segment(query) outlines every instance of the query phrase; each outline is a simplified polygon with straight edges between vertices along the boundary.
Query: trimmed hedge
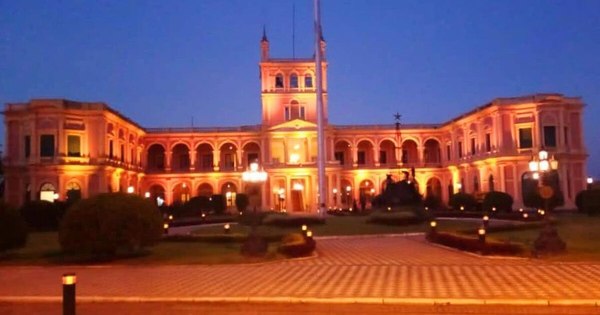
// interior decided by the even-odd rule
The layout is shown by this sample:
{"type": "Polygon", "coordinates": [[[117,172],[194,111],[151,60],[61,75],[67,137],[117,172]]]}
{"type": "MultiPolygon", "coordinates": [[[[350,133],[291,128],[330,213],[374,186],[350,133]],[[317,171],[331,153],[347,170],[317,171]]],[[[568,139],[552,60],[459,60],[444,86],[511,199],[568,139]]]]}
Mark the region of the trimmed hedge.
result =
{"type": "Polygon", "coordinates": [[[486,240],[485,242],[481,242],[478,238],[444,232],[437,232],[426,235],[428,240],[435,243],[465,251],[480,253],[484,255],[507,255],[512,256],[523,255],[527,250],[523,245],[519,244],[508,243],[486,240]]]}
{"type": "Polygon", "coordinates": [[[325,219],[321,217],[309,216],[295,216],[275,215],[271,215],[266,217],[263,221],[263,225],[282,227],[299,227],[303,225],[309,225],[307,226],[316,225],[321,225],[326,223],[325,219]]]}
{"type": "Polygon", "coordinates": [[[301,257],[310,256],[316,248],[316,243],[312,237],[306,237],[299,233],[290,233],[282,238],[281,243],[278,249],[279,252],[289,257],[301,257]]]}
{"type": "MultiPolygon", "coordinates": [[[[238,233],[228,234],[219,233],[215,234],[205,234],[183,235],[168,235],[163,237],[162,241],[171,242],[195,242],[218,243],[243,243],[248,237],[247,235],[238,233]]],[[[280,241],[282,237],[281,235],[268,235],[262,236],[268,243],[276,242],[280,241]]]]}
{"type": "Polygon", "coordinates": [[[29,228],[40,231],[56,231],[58,228],[69,204],[58,202],[51,202],[40,200],[26,202],[19,210],[26,222],[29,228]]]}
{"type": "Polygon", "coordinates": [[[591,216],[600,215],[600,190],[594,189],[596,190],[584,190],[579,192],[576,197],[576,204],[580,212],[586,213],[591,216]]]}
{"type": "Polygon", "coordinates": [[[96,260],[113,259],[118,253],[134,253],[145,247],[153,245],[159,241],[163,233],[162,220],[158,208],[150,201],[134,194],[114,193],[105,193],[86,199],[80,200],[71,207],[65,216],[59,232],[59,240],[63,251],[96,260]]]}
{"type": "Polygon", "coordinates": [[[0,202],[0,253],[19,248],[24,247],[26,243],[28,234],[26,222],[16,209],[1,201],[0,202]]]}
{"type": "Polygon", "coordinates": [[[425,220],[421,217],[412,212],[376,212],[371,215],[367,221],[367,223],[398,226],[417,224],[422,222],[425,220]]]}

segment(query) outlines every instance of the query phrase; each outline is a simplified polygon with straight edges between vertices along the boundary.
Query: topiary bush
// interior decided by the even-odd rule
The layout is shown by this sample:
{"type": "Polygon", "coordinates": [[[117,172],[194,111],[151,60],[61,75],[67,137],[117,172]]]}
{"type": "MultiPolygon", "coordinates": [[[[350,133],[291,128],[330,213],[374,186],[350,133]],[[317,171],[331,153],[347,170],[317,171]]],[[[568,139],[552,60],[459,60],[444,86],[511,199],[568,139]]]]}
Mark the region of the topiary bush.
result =
{"type": "Polygon", "coordinates": [[[0,202],[0,254],[11,250],[21,248],[26,244],[27,238],[27,224],[23,218],[16,209],[1,201],[0,202]]]}
{"type": "Polygon", "coordinates": [[[423,205],[428,208],[434,210],[442,207],[442,200],[437,196],[429,194],[423,201],[423,205]]]}
{"type": "Polygon", "coordinates": [[[63,251],[79,255],[96,260],[110,259],[121,253],[134,253],[145,247],[153,245],[159,241],[163,232],[161,215],[157,207],[150,201],[133,194],[115,193],[107,193],[97,195],[91,198],[81,200],[72,206],[65,216],[59,231],[59,240],[63,251]]]}
{"type": "Polygon", "coordinates": [[[461,206],[465,207],[464,208],[464,211],[474,211],[476,208],[477,203],[473,195],[464,193],[456,193],[450,197],[449,204],[450,207],[454,210],[460,210],[461,206]]]}
{"type": "Polygon", "coordinates": [[[308,256],[312,254],[316,247],[316,243],[312,237],[306,237],[299,233],[291,233],[284,236],[282,240],[278,249],[279,252],[289,257],[303,257],[308,256]]]}
{"type": "Polygon", "coordinates": [[[58,202],[54,203],[42,200],[26,202],[19,210],[29,227],[34,230],[43,231],[48,231],[57,230],[68,205],[65,203],[60,203],[58,202]]]}
{"type": "Polygon", "coordinates": [[[482,206],[484,211],[491,213],[493,208],[495,207],[497,212],[501,212],[508,213],[512,211],[513,199],[509,194],[503,192],[497,191],[490,191],[485,195],[482,206]]]}

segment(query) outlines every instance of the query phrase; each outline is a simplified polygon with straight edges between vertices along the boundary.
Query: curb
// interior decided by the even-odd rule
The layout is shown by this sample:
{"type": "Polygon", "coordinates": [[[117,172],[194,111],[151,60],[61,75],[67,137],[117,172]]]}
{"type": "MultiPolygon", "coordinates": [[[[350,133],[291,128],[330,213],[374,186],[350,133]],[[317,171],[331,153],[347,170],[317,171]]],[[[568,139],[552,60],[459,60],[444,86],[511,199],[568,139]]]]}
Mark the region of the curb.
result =
{"type": "MultiPolygon", "coordinates": [[[[393,305],[473,305],[477,306],[494,305],[543,306],[600,306],[600,300],[596,299],[479,299],[457,298],[323,298],[307,297],[303,298],[293,297],[145,297],[141,296],[119,297],[89,296],[81,296],[76,299],[78,303],[103,303],[114,302],[131,303],[154,302],[176,302],[199,303],[280,303],[301,304],[305,303],[320,304],[370,304],[393,305]]],[[[0,303],[4,302],[19,303],[55,303],[63,301],[61,296],[4,296],[0,298],[0,303]]]]}

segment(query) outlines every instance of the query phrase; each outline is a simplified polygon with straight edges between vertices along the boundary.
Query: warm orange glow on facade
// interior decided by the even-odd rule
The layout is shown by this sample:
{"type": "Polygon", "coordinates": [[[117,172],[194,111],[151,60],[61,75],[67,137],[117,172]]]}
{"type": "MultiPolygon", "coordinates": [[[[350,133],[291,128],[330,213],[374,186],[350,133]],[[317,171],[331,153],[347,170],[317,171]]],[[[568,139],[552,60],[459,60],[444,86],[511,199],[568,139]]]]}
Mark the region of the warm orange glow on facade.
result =
{"type": "MultiPolygon", "coordinates": [[[[262,38],[260,63],[262,119],[259,125],[225,128],[144,128],[102,103],[91,103],[52,99],[35,99],[25,103],[7,104],[5,109],[6,143],[5,169],[6,199],[16,205],[56,193],[60,199],[69,198],[75,190],[84,198],[101,192],[130,190],[155,200],[163,200],[168,204],[178,201],[183,202],[194,196],[220,194],[226,196],[228,206],[233,212],[236,192],[255,194],[259,209],[275,209],[288,212],[317,212],[317,155],[315,70],[314,59],[279,59],[270,57],[268,39],[262,38]],[[268,174],[258,189],[243,181],[243,174],[254,161],[268,174]]],[[[361,196],[381,193],[388,173],[398,180],[409,173],[423,195],[436,195],[446,202],[450,195],[459,191],[478,194],[493,190],[505,191],[513,196],[516,207],[522,207],[522,176],[529,171],[529,160],[543,147],[560,161],[559,176],[566,207],[573,207],[576,193],[586,187],[586,153],[582,126],[583,104],[581,99],[557,94],[542,94],[511,98],[500,98],[446,122],[435,124],[405,124],[397,131],[392,121],[379,125],[332,125],[328,123],[327,73],[328,63],[323,61],[326,158],[326,206],[352,206],[352,201],[360,201],[361,196]]]]}

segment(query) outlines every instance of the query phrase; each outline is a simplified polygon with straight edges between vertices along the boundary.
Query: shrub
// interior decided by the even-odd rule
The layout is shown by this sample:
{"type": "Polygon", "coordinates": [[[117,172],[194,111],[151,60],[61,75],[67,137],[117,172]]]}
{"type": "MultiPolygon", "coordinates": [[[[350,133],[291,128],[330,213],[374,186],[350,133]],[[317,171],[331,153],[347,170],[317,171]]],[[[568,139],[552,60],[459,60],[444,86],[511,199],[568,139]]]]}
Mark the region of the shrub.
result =
{"type": "Polygon", "coordinates": [[[237,210],[241,212],[246,211],[247,208],[249,204],[249,200],[248,195],[242,193],[238,193],[236,196],[235,203],[237,210]]]}
{"type": "Polygon", "coordinates": [[[460,210],[461,205],[462,206],[464,207],[464,211],[474,211],[476,208],[476,201],[473,195],[464,193],[458,193],[451,196],[449,201],[449,205],[452,209],[456,210],[460,210]]]}
{"type": "Polygon", "coordinates": [[[316,247],[316,243],[312,237],[306,237],[299,233],[290,233],[283,237],[278,250],[281,253],[289,257],[303,257],[308,256],[312,254],[316,247]]]}
{"type": "Polygon", "coordinates": [[[63,251],[86,256],[93,259],[109,259],[121,252],[134,252],[144,247],[154,245],[160,238],[162,234],[162,221],[157,207],[151,202],[133,194],[113,193],[104,193],[88,199],[81,200],[72,206],[63,220],[59,233],[59,240],[63,251]]]}
{"type": "Polygon", "coordinates": [[[432,242],[437,243],[464,251],[477,252],[487,255],[522,255],[526,250],[523,245],[486,240],[486,242],[479,241],[478,238],[443,232],[437,232],[435,233],[428,233],[427,238],[432,242]]]}
{"type": "Polygon", "coordinates": [[[23,247],[26,243],[27,239],[27,226],[23,218],[16,209],[0,201],[0,253],[23,247]]]}
{"type": "Polygon", "coordinates": [[[556,191],[555,189],[553,196],[548,200],[548,205],[546,205],[546,201],[540,195],[538,191],[531,191],[527,193],[522,197],[524,198],[523,202],[526,207],[541,208],[548,210],[547,207],[548,206],[552,209],[556,208],[556,207],[564,205],[564,196],[560,190],[556,191]]]}
{"type": "Polygon", "coordinates": [[[495,191],[489,191],[485,196],[483,202],[483,210],[490,213],[492,212],[492,208],[495,207],[498,212],[503,212],[507,213],[512,211],[513,199],[509,194],[503,192],[495,191]]]}
{"type": "Polygon", "coordinates": [[[281,227],[299,227],[303,225],[311,226],[312,225],[318,225],[325,224],[325,219],[321,217],[311,216],[294,216],[276,215],[272,215],[267,217],[263,220],[263,224],[265,225],[281,227]]]}
{"type": "MultiPolygon", "coordinates": [[[[586,213],[591,216],[598,215],[600,214],[600,190],[585,190],[578,193],[577,197],[579,200],[578,208],[582,212],[586,213]]],[[[577,198],[576,201],[577,204],[577,198]]]]}
{"type": "Polygon", "coordinates": [[[369,223],[387,225],[407,225],[422,223],[424,219],[412,212],[392,212],[388,213],[384,212],[378,212],[372,214],[367,221],[369,223]]]}
{"type": "Polygon", "coordinates": [[[31,229],[43,231],[57,230],[66,210],[67,204],[65,203],[53,203],[41,200],[26,202],[20,209],[20,212],[27,224],[31,229]]]}
{"type": "Polygon", "coordinates": [[[212,195],[211,200],[211,207],[215,214],[222,214],[225,212],[226,208],[226,204],[225,197],[222,195],[212,195]]]}

